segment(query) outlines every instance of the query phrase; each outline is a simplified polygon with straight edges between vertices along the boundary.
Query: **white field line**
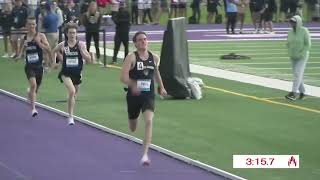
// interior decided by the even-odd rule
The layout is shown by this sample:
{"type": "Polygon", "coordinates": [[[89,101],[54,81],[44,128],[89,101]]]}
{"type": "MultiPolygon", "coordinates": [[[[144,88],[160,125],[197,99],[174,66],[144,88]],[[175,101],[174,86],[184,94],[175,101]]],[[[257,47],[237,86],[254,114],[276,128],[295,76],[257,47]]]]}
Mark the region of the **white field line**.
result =
{"type": "MultiPolygon", "coordinates": [[[[190,71],[193,73],[216,77],[225,79],[232,80],[249,84],[257,85],[270,88],[282,90],[290,92],[292,87],[292,82],[276,79],[257,76],[253,75],[225,70],[214,68],[202,66],[200,65],[190,64],[190,71]]],[[[320,97],[320,87],[308,85],[305,85],[306,89],[306,94],[311,96],[320,97]]],[[[106,48],[106,52],[108,56],[112,56],[113,54],[113,50],[107,49],[106,48]]],[[[120,51],[118,54],[118,58],[124,58],[124,52],[120,51]]],[[[103,52],[103,48],[100,48],[100,51],[103,52]]],[[[94,47],[90,47],[93,48],[94,50],[94,47]]]]}
{"type": "MultiPolygon", "coordinates": [[[[199,49],[193,50],[193,48],[189,48],[189,52],[195,51],[198,52],[223,52],[230,51],[245,52],[255,52],[260,49],[240,49],[242,50],[236,49],[237,50],[233,49],[208,49],[210,48],[204,49],[199,49]]],[[[278,48],[276,49],[263,49],[266,51],[282,51],[286,52],[286,49],[282,48],[278,48]]]]}
{"type": "MultiPolygon", "coordinates": [[[[266,41],[283,41],[287,39],[285,38],[281,38],[273,39],[275,38],[272,38],[268,39],[215,39],[199,40],[188,40],[188,42],[229,42],[238,41],[236,42],[243,41],[263,41],[261,40],[266,41]]],[[[160,41],[148,41],[151,42],[156,42],[154,43],[158,42],[158,43],[162,42],[162,40],[160,41]]],[[[313,38],[313,40],[320,40],[320,38],[313,38]]]]}
{"type": "MultiPolygon", "coordinates": [[[[221,33],[224,35],[245,35],[243,36],[250,35],[259,35],[264,36],[262,35],[270,36],[287,35],[289,31],[289,30],[290,29],[286,30],[275,29],[274,32],[274,34],[266,33],[262,32],[258,33],[253,32],[255,31],[246,30],[248,31],[243,31],[243,33],[241,34],[235,33],[237,34],[226,34],[226,30],[216,31],[201,31],[204,32],[206,34],[217,34],[221,35],[221,33]]],[[[312,36],[312,34],[317,36],[320,34],[318,33],[320,29],[316,29],[310,30],[309,28],[309,32],[312,36]]],[[[187,30],[187,32],[191,33],[191,32],[187,30]]]]}
{"type": "MultiPolygon", "coordinates": [[[[282,62],[276,61],[278,62],[241,62],[243,63],[233,62],[235,61],[231,62],[225,61],[227,64],[238,65],[262,65],[277,64],[291,64],[291,62],[290,61],[282,62]]],[[[320,62],[307,62],[307,64],[320,64],[320,62]]],[[[277,59],[279,58],[278,56],[277,59]]],[[[258,58],[261,59],[263,58],[258,58]]],[[[287,56],[286,58],[288,58],[287,56]]]]}
{"type": "MultiPolygon", "coordinates": [[[[186,30],[186,32],[225,32],[225,29],[194,29],[192,30],[186,30]]],[[[148,34],[163,34],[164,32],[164,30],[151,30],[149,31],[143,31],[146,32],[148,34]]],[[[278,30],[286,32],[287,31],[292,28],[287,27],[289,28],[274,28],[274,31],[280,31],[278,30]]],[[[312,27],[308,28],[310,32],[314,32],[312,31],[319,32],[316,30],[320,30],[320,28],[318,27],[312,27]]],[[[253,32],[254,29],[252,28],[245,28],[242,30],[246,31],[253,32]]],[[[138,31],[130,31],[130,34],[134,34],[138,31]]],[[[115,32],[106,32],[106,34],[115,34],[115,32]]]]}
{"type": "MultiPolygon", "coordinates": [[[[281,59],[285,59],[289,62],[290,62],[289,57],[285,56],[285,57],[276,56],[278,57],[258,57],[259,60],[268,59],[274,59],[272,60],[281,59]]],[[[189,56],[192,58],[196,58],[202,61],[202,62],[205,61],[212,61],[212,59],[220,59],[220,57],[216,57],[208,58],[199,57],[191,55],[189,56]]],[[[228,63],[232,63],[236,61],[238,60],[229,60],[229,62],[228,61],[228,60],[223,61],[227,63],[228,63]]],[[[318,59],[316,60],[320,59],[320,55],[319,57],[317,56],[312,56],[314,57],[310,57],[310,59],[318,59]]],[[[317,63],[316,64],[319,62],[311,62],[311,64],[313,63],[317,63]]],[[[251,60],[246,60],[249,61],[253,61],[251,60]]],[[[218,54],[217,56],[219,56],[218,54]]],[[[281,62],[283,62],[282,60],[281,62]]]]}
{"type": "MultiPolygon", "coordinates": [[[[225,29],[197,29],[195,30],[186,30],[187,34],[189,32],[203,32],[214,33],[218,33],[225,32],[225,29]]],[[[164,34],[164,31],[166,30],[151,30],[149,31],[143,31],[146,32],[148,34],[164,34]]],[[[277,32],[288,32],[289,29],[292,29],[290,28],[275,28],[274,31],[277,32]]],[[[243,34],[246,35],[251,34],[256,35],[260,35],[251,33],[248,32],[253,32],[254,29],[252,28],[244,28],[243,30],[248,33],[243,34]]],[[[311,33],[320,31],[320,28],[314,27],[310,28],[308,28],[311,33]]],[[[115,32],[116,31],[108,31],[107,33],[106,31],[106,36],[114,36],[115,32]]],[[[130,31],[129,33],[130,35],[134,35],[137,31],[130,31]]],[[[83,34],[84,32],[83,33],[79,33],[79,34],[83,34]]],[[[263,34],[259,34],[261,35],[265,35],[263,34]]]]}
{"type": "MultiPolygon", "coordinates": [[[[248,69],[262,69],[277,70],[290,70],[293,68],[289,67],[287,68],[277,67],[248,67],[248,69]]],[[[320,69],[320,67],[307,67],[307,69],[320,69]]]]}
{"type": "MultiPolygon", "coordinates": [[[[190,64],[190,70],[194,73],[221,78],[225,79],[232,80],[249,84],[252,84],[270,88],[282,90],[290,92],[292,87],[292,82],[277,79],[261,77],[259,76],[241,73],[224,70],[202,66],[198,65],[190,64]]],[[[320,97],[320,87],[306,85],[306,94],[317,97],[320,97]]]]}
{"type": "MultiPolygon", "coordinates": [[[[221,28],[223,29],[207,29],[191,30],[187,30],[187,32],[217,32],[221,31],[225,32],[225,29],[221,28]]],[[[287,31],[292,28],[289,27],[286,27],[284,28],[274,28],[274,31],[281,30],[287,30],[287,31]]],[[[314,30],[320,30],[320,27],[309,27],[308,29],[309,31],[314,30]]],[[[253,28],[245,28],[242,30],[247,31],[252,31],[255,29],[253,28]]]]}
{"type": "MultiPolygon", "coordinates": [[[[188,42],[232,42],[237,43],[241,41],[248,41],[247,43],[251,41],[259,41],[261,42],[262,40],[265,41],[282,41],[286,40],[285,38],[281,38],[277,39],[271,38],[272,39],[214,39],[198,40],[188,40],[188,42]]],[[[160,40],[150,40],[147,42],[154,43],[161,43],[164,41],[160,40]]],[[[109,44],[113,44],[114,42],[113,40],[109,41],[107,39],[106,43],[109,44]]],[[[312,40],[320,40],[320,38],[312,38],[312,40]]],[[[131,43],[132,43],[132,41],[128,41],[131,43]]]]}
{"type": "MultiPolygon", "coordinates": [[[[250,43],[254,45],[247,45],[251,42],[247,42],[245,46],[240,44],[239,45],[235,44],[233,44],[228,47],[224,46],[225,47],[221,48],[221,44],[207,46],[203,47],[191,45],[189,45],[189,49],[191,50],[195,49],[199,50],[203,49],[204,50],[231,50],[235,48],[240,49],[247,49],[254,48],[254,50],[261,50],[259,49],[269,50],[275,47],[273,44],[263,44],[263,46],[261,46],[261,42],[259,43],[250,43]]],[[[287,50],[285,46],[285,42],[284,41],[282,48],[280,48],[278,49],[287,50]]],[[[320,43],[319,45],[312,44],[312,48],[318,47],[320,47],[320,43]]],[[[231,44],[230,42],[229,44],[231,44]]],[[[161,46],[160,44],[159,46],[161,46]]],[[[312,50],[314,49],[310,49],[312,50]]]]}
{"type": "MultiPolygon", "coordinates": [[[[262,50],[266,52],[271,51],[281,51],[285,53],[287,53],[287,49],[283,48],[269,49],[270,48],[262,49],[263,48],[259,49],[249,49],[251,48],[245,49],[239,49],[241,50],[237,49],[235,51],[234,47],[233,49],[214,49],[210,48],[212,49],[207,48],[197,49],[193,49],[193,47],[189,47],[189,52],[195,51],[198,52],[224,52],[229,51],[246,52],[256,52],[258,50],[262,50]]],[[[310,54],[320,54],[315,51],[315,50],[313,51],[311,50],[310,54]]]]}
{"type": "MultiPolygon", "coordinates": [[[[264,53],[265,52],[261,53],[248,53],[245,55],[253,55],[251,56],[260,55],[264,56],[273,55],[287,55],[287,53],[285,52],[276,53],[274,52],[264,53]]],[[[201,53],[203,54],[193,55],[193,57],[207,57],[205,56],[211,57],[213,54],[211,53],[201,53]]],[[[314,54],[320,55],[320,52],[314,52],[311,54],[316,55],[314,54]]],[[[225,55],[223,54],[215,54],[216,55],[225,55]]],[[[233,50],[236,51],[238,50],[233,50]]],[[[213,52],[212,50],[211,52],[213,52]]],[[[274,58],[276,58],[275,56],[274,58]]]]}
{"type": "MultiPolygon", "coordinates": [[[[267,75],[282,76],[292,76],[292,73],[259,73],[259,75],[263,75],[261,76],[267,75]]],[[[313,73],[309,72],[311,73],[304,73],[304,75],[307,75],[305,76],[310,75],[320,75],[320,71],[319,73],[313,73]]],[[[320,81],[320,79],[318,80],[316,81],[320,81]]]]}

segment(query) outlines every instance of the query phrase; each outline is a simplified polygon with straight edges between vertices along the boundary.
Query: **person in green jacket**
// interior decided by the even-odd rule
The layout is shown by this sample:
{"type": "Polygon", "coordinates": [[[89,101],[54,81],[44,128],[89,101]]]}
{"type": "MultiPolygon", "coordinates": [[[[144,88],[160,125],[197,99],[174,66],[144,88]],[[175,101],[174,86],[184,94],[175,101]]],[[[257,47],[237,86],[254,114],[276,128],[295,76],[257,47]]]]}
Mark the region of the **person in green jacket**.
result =
{"type": "Polygon", "coordinates": [[[288,53],[292,63],[293,77],[293,81],[292,90],[289,94],[285,96],[285,98],[290,100],[303,99],[305,95],[305,91],[303,79],[305,67],[307,62],[309,58],[309,52],[311,45],[311,41],[308,29],[307,28],[303,26],[301,17],[299,15],[295,15],[289,21],[292,27],[292,28],[288,33],[287,45],[288,49],[288,53]]]}

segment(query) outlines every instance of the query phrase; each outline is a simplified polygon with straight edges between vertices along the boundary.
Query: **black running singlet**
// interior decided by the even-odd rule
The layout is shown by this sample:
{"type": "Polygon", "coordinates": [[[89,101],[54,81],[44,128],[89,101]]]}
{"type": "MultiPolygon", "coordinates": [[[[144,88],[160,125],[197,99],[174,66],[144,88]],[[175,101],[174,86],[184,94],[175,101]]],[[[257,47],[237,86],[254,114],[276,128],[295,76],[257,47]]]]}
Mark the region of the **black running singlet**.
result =
{"type": "MultiPolygon", "coordinates": [[[[142,95],[154,95],[154,74],[155,64],[153,56],[151,52],[148,52],[149,56],[147,60],[143,60],[139,57],[138,52],[133,52],[135,53],[136,61],[134,68],[129,71],[129,77],[137,81],[137,86],[139,90],[140,90],[142,95]]],[[[129,93],[131,94],[130,87],[129,89],[129,93]]]]}
{"type": "MultiPolygon", "coordinates": [[[[34,39],[32,41],[28,42],[27,41],[26,52],[26,66],[42,66],[43,56],[43,52],[39,45],[36,43],[34,39]]],[[[28,39],[27,38],[27,35],[25,35],[24,40],[28,39]]],[[[34,35],[37,36],[37,35],[38,34],[34,35]]]]}
{"type": "Polygon", "coordinates": [[[66,72],[79,73],[80,75],[83,65],[83,60],[82,56],[80,52],[79,43],[79,41],[77,41],[76,45],[73,47],[69,47],[67,42],[64,43],[63,58],[62,68],[62,72],[66,72]]]}

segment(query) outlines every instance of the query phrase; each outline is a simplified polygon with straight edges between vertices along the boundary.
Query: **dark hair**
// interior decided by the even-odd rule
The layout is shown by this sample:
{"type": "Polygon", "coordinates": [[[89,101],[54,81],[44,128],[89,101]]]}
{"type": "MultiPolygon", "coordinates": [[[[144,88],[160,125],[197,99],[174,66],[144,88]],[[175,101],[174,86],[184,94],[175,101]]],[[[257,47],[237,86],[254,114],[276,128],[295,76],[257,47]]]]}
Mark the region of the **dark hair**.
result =
{"type": "Polygon", "coordinates": [[[75,23],[70,22],[66,24],[65,31],[67,33],[69,29],[76,29],[77,31],[78,25],[75,23]]]}
{"type": "Polygon", "coordinates": [[[136,43],[136,39],[138,35],[143,34],[146,36],[148,35],[143,31],[139,31],[137,32],[136,32],[132,39],[134,43],[135,41],[136,43]]]}
{"type": "Polygon", "coordinates": [[[26,19],[29,20],[36,20],[36,19],[34,16],[30,16],[26,19]]]}

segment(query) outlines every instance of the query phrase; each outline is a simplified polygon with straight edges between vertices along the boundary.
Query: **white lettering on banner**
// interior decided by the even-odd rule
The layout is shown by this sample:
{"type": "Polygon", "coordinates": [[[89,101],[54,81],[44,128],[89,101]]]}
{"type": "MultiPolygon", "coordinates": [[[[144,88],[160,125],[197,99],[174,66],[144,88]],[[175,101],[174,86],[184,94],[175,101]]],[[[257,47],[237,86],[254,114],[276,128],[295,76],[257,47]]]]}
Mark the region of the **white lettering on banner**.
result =
{"type": "Polygon", "coordinates": [[[140,91],[150,91],[151,84],[151,80],[149,79],[145,79],[143,80],[138,80],[137,82],[137,86],[140,91]]]}

